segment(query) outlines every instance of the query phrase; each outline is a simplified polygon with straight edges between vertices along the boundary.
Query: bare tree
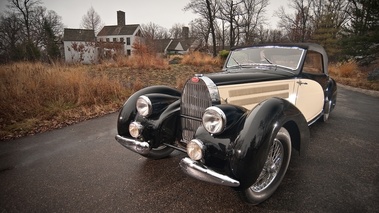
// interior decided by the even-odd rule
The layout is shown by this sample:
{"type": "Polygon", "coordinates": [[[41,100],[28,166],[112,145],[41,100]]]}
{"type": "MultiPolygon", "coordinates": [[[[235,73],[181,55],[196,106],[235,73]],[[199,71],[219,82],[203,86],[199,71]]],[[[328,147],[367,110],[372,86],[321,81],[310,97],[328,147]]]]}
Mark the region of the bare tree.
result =
{"type": "Polygon", "coordinates": [[[31,20],[32,12],[33,14],[35,8],[41,4],[39,0],[10,0],[9,3],[8,7],[12,10],[16,11],[16,13],[20,14],[22,17],[25,28],[27,40],[30,42],[32,41],[31,34],[31,20]]]}
{"type": "Polygon", "coordinates": [[[217,56],[216,41],[215,27],[214,27],[216,8],[215,4],[212,5],[212,4],[211,0],[206,0],[207,9],[208,13],[208,15],[210,26],[212,38],[213,48],[213,57],[215,57],[217,56]]]}
{"type": "Polygon", "coordinates": [[[257,37],[258,33],[256,33],[262,29],[258,26],[260,26],[264,24],[265,20],[264,16],[265,14],[266,8],[268,5],[268,0],[243,0],[241,6],[242,22],[243,32],[245,35],[245,44],[250,44],[254,43],[254,37],[257,37]]]}
{"type": "Polygon", "coordinates": [[[170,37],[175,39],[182,38],[182,32],[184,25],[184,24],[177,23],[173,25],[169,30],[171,36],[170,37]]]}
{"type": "MultiPolygon", "coordinates": [[[[208,26],[206,27],[210,30],[208,33],[210,32],[212,36],[213,50],[213,55],[215,56],[217,55],[216,50],[216,38],[214,25],[215,23],[216,14],[218,11],[218,6],[217,1],[207,0],[192,0],[185,6],[184,10],[189,11],[187,10],[192,10],[192,13],[193,12],[200,15],[201,19],[202,19],[206,21],[208,26]]],[[[209,36],[206,36],[203,40],[208,41],[209,36]]],[[[206,45],[208,44],[207,42],[206,45]]]]}
{"type": "Polygon", "coordinates": [[[234,2],[236,1],[222,0],[224,1],[220,1],[220,9],[218,14],[218,18],[222,20],[227,22],[229,26],[229,46],[231,47],[235,46],[239,37],[240,33],[239,34],[240,24],[240,16],[241,10],[239,6],[242,2],[243,1],[234,2]]]}
{"type": "Polygon", "coordinates": [[[287,31],[287,34],[290,41],[297,42],[304,42],[309,40],[310,34],[312,27],[310,7],[311,0],[291,0],[289,7],[295,10],[295,14],[290,14],[286,13],[286,11],[282,5],[276,13],[276,16],[280,18],[279,27],[287,31]]]}
{"type": "MultiPolygon", "coordinates": [[[[45,54],[47,49],[54,46],[54,50],[58,50],[58,43],[63,29],[63,25],[59,16],[53,11],[47,11],[45,7],[41,6],[40,2],[36,0],[9,0],[8,9],[6,12],[7,16],[3,16],[0,24],[2,29],[0,34],[0,41],[2,47],[13,48],[5,51],[9,60],[39,60],[43,54],[45,54]],[[3,45],[8,43],[8,45],[3,45]]],[[[58,56],[58,51],[55,52],[54,56],[58,56]]]]}
{"type": "Polygon", "coordinates": [[[208,21],[201,18],[199,18],[192,21],[191,20],[190,26],[192,34],[191,38],[192,37],[193,37],[197,38],[200,42],[199,46],[206,47],[208,43],[210,31],[209,29],[209,25],[208,21]]]}
{"type": "Polygon", "coordinates": [[[21,33],[22,25],[19,20],[16,14],[12,13],[7,16],[8,17],[2,16],[0,19],[0,52],[1,62],[6,62],[12,59],[12,58],[21,57],[17,53],[17,49],[18,45],[22,42],[22,37],[21,33]]]}
{"type": "Polygon", "coordinates": [[[80,26],[85,29],[89,29],[94,30],[96,36],[97,34],[103,26],[100,16],[94,9],[92,6],[91,7],[87,12],[82,18],[82,21],[80,26]]]}
{"type": "Polygon", "coordinates": [[[141,30],[144,37],[144,38],[152,40],[157,39],[165,39],[169,38],[169,34],[167,29],[152,22],[149,22],[149,23],[141,25],[141,30]]]}

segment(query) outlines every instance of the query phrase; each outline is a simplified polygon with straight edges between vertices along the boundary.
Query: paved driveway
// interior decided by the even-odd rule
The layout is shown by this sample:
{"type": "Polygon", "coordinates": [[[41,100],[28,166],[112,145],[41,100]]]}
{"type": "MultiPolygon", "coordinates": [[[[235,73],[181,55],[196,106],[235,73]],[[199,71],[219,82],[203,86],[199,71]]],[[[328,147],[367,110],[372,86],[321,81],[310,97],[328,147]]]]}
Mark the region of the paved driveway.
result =
{"type": "Polygon", "coordinates": [[[258,206],[243,204],[233,189],[199,181],[186,176],[181,171],[178,164],[184,153],[174,152],[170,158],[155,161],[146,159],[125,149],[114,140],[117,114],[112,114],[54,131],[7,142],[0,142],[0,212],[379,212],[379,98],[340,88],[337,106],[328,123],[316,123],[311,128],[311,143],[307,157],[293,156],[287,173],[280,187],[270,199],[258,206]]]}

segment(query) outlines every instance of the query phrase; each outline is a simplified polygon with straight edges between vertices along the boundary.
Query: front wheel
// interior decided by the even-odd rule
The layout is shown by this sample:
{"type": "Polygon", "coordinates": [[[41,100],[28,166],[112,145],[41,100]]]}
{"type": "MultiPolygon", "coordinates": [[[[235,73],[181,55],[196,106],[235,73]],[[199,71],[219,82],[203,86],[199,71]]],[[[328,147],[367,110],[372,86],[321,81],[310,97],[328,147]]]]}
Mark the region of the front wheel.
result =
{"type": "Polygon", "coordinates": [[[282,127],[278,132],[275,137],[273,142],[270,148],[268,156],[264,166],[258,178],[253,185],[241,192],[242,197],[249,203],[256,205],[262,202],[270,197],[275,191],[280,184],[287,170],[290,161],[291,151],[291,140],[289,132],[284,128],[282,127]]]}

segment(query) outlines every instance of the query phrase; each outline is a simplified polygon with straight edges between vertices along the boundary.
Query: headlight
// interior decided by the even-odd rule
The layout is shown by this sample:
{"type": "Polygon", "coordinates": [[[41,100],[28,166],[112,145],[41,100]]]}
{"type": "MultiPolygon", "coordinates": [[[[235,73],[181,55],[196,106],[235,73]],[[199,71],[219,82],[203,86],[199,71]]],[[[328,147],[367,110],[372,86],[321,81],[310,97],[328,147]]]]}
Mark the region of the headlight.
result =
{"type": "Polygon", "coordinates": [[[143,128],[143,126],[138,122],[132,122],[131,124],[130,122],[129,128],[129,132],[132,137],[137,138],[141,135],[143,128]]]}
{"type": "Polygon", "coordinates": [[[203,158],[203,149],[204,145],[203,144],[200,140],[194,139],[188,143],[186,147],[187,149],[187,153],[189,157],[193,160],[199,160],[203,158]]]}
{"type": "Polygon", "coordinates": [[[222,132],[224,130],[226,123],[226,117],[224,113],[220,108],[212,106],[206,109],[203,115],[202,120],[203,125],[208,132],[212,134],[214,134],[222,132]]]}
{"type": "Polygon", "coordinates": [[[145,117],[149,116],[152,112],[152,105],[150,100],[147,96],[141,95],[137,100],[136,104],[136,108],[139,114],[145,117]]]}

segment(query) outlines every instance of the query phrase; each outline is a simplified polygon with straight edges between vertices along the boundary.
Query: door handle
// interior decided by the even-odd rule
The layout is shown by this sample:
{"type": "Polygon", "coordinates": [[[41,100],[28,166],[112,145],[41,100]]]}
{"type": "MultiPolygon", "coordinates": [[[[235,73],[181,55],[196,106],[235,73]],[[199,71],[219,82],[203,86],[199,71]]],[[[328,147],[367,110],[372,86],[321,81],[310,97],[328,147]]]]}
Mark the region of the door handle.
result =
{"type": "Polygon", "coordinates": [[[300,85],[307,85],[309,83],[305,82],[302,82],[300,79],[297,83],[300,85]]]}

